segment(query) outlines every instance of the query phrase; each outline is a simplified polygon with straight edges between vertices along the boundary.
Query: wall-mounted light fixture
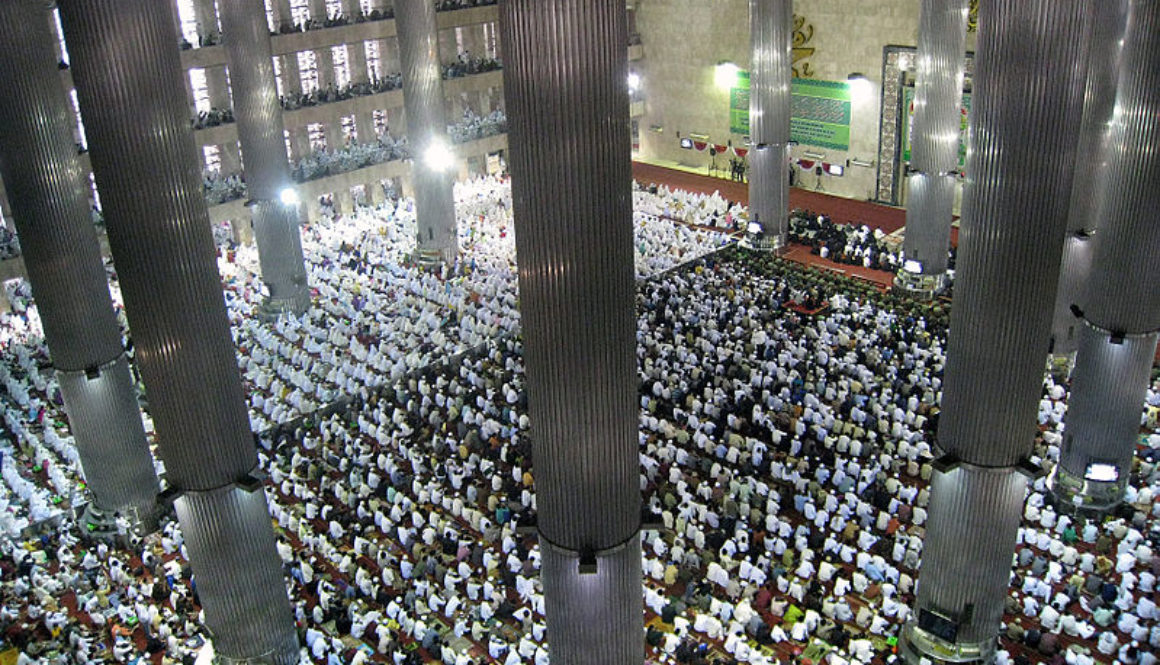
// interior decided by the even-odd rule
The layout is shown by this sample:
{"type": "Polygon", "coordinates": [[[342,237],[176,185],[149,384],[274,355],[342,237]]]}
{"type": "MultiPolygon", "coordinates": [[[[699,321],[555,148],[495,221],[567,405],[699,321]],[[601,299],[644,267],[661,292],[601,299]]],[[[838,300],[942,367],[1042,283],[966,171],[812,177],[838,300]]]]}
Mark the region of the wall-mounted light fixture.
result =
{"type": "Polygon", "coordinates": [[[719,89],[726,90],[736,87],[738,76],[740,69],[736,64],[726,61],[721,61],[716,66],[714,73],[714,80],[716,85],[719,89]]]}

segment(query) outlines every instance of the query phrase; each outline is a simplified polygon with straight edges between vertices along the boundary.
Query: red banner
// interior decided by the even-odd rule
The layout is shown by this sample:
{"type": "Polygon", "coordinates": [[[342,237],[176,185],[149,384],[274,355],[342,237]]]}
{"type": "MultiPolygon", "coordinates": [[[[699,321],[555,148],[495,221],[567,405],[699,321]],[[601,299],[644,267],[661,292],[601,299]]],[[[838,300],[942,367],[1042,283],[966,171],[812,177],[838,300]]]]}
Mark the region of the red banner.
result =
{"type": "Polygon", "coordinates": [[[693,144],[696,150],[703,151],[707,148],[708,144],[707,142],[694,140],[693,144]]]}
{"type": "Polygon", "coordinates": [[[745,148],[735,147],[733,149],[734,154],[743,159],[747,154],[749,149],[745,148]]]}

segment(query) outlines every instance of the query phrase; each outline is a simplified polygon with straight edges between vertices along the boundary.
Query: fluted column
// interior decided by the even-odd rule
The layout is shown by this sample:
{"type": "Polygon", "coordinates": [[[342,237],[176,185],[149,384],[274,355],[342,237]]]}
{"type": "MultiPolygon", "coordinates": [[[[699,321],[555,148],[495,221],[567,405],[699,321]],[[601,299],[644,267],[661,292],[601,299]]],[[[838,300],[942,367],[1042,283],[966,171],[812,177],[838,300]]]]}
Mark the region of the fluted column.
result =
{"type": "Polygon", "coordinates": [[[293,25],[293,14],[289,0],[273,0],[271,4],[276,24],[279,30],[283,26],[293,25]]]}
{"type": "Polygon", "coordinates": [[[283,88],[283,94],[287,96],[302,92],[301,71],[296,51],[282,56],[278,56],[281,60],[281,73],[283,88]]]}
{"type": "Polygon", "coordinates": [[[317,80],[319,88],[323,90],[335,85],[336,79],[336,74],[333,53],[330,47],[323,47],[314,50],[317,80]]]}
{"type": "Polygon", "coordinates": [[[643,662],[643,620],[639,534],[639,465],[636,441],[634,283],[631,212],[631,176],[626,51],[627,35],[625,5],[617,0],[506,0],[499,5],[506,60],[504,71],[523,330],[535,464],[539,532],[544,560],[542,573],[552,662],[564,665],[643,662]],[[589,553],[596,573],[581,573],[579,553],[589,553]]]}
{"type": "Polygon", "coordinates": [[[400,53],[400,48],[397,36],[377,40],[379,41],[380,65],[384,76],[402,71],[400,53]]]}
{"type": "Polygon", "coordinates": [[[290,131],[291,156],[294,161],[299,161],[311,155],[313,150],[309,137],[308,131],[306,127],[300,127],[290,131]]]}
{"type": "Polygon", "coordinates": [[[947,468],[934,483],[914,621],[904,628],[903,653],[914,663],[924,655],[953,660],[991,659],[1004,601],[1026,479],[1021,473],[1032,448],[1065,225],[1075,154],[1075,143],[1066,141],[1050,152],[1043,150],[1044,137],[1068,137],[1078,131],[1082,113],[1089,3],[1059,3],[1052,0],[982,0],[974,85],[976,91],[959,248],[959,256],[938,442],[947,468]],[[940,615],[953,630],[936,637],[932,619],[940,615]]]}
{"type": "Polygon", "coordinates": [[[270,37],[262,3],[251,0],[222,0],[220,6],[236,121],[241,148],[262,278],[270,293],[262,309],[269,316],[284,311],[302,313],[309,307],[310,298],[301,243],[298,205],[283,200],[283,192],[293,191],[285,145],[282,109],[278,100],[273,72],[270,37]]]}
{"type": "MultiPolygon", "coordinates": [[[[370,78],[366,53],[366,43],[362,41],[357,41],[347,45],[347,59],[351,81],[355,83],[368,82],[370,78]]],[[[358,142],[366,143],[374,141],[377,137],[374,128],[373,111],[360,111],[355,114],[355,132],[358,142]]],[[[361,11],[358,2],[352,2],[354,14],[348,14],[355,17],[361,11]]]]}
{"type": "Polygon", "coordinates": [[[430,262],[453,262],[458,252],[453,192],[455,170],[452,149],[446,135],[446,123],[434,3],[425,0],[395,0],[395,11],[402,76],[408,140],[412,156],[412,172],[418,229],[417,245],[420,258],[430,262]]]}
{"type": "Polygon", "coordinates": [[[237,141],[230,141],[219,146],[221,161],[221,171],[225,174],[231,174],[240,172],[242,167],[240,150],[237,141]]]}
{"type": "Polygon", "coordinates": [[[918,262],[918,271],[901,269],[896,284],[906,291],[927,297],[942,289],[947,268],[961,127],[961,105],[965,60],[965,40],[969,7],[966,0],[922,0],[920,14],[914,107],[914,126],[908,187],[909,193],[903,250],[906,259],[918,262]]]}
{"type": "Polygon", "coordinates": [[[89,207],[87,178],[81,168],[73,141],[74,117],[70,103],[60,85],[49,85],[59,77],[49,6],[41,0],[11,0],[0,5],[0,84],[7,93],[0,107],[0,167],[19,236],[24,261],[65,402],[65,408],[94,506],[103,512],[121,511],[131,518],[151,519],[159,488],[108,287],[107,277],[89,207]]]}
{"type": "Polygon", "coordinates": [[[170,489],[177,497],[177,508],[206,621],[218,657],[228,662],[250,659],[289,665],[298,661],[297,638],[260,483],[251,477],[258,463],[216,267],[213,240],[197,167],[196,150],[181,88],[167,84],[180,77],[181,67],[169,5],[151,0],[59,0],[63,26],[74,61],[72,69],[92,148],[92,164],[107,216],[109,238],[136,347],[137,364],[145,384],[170,489]]]}
{"type": "Polygon", "coordinates": [[[208,96],[211,107],[222,109],[232,108],[229,80],[227,69],[223,66],[205,68],[205,72],[208,96]]]}
{"type": "Polygon", "coordinates": [[[779,247],[787,243],[789,196],[788,176],[792,64],[791,51],[793,15],[793,0],[749,0],[752,60],[750,76],[750,131],[751,135],[749,200],[751,220],[760,222],[764,227],[765,234],[779,247]]]}
{"type": "Polygon", "coordinates": [[[1151,1],[1130,0],[1113,112],[1101,162],[1107,166],[1097,174],[1099,196],[1094,210],[1101,227],[1092,240],[1094,256],[1083,325],[1073,376],[1056,490],[1066,500],[1097,509],[1111,509],[1122,500],[1135,452],[1141,411],[1160,334],[1160,291],[1155,280],[1160,259],[1160,226],[1154,216],[1160,208],[1160,158],[1155,147],[1160,138],[1160,4],[1151,1]],[[1091,464],[1110,465],[1116,469],[1115,478],[1087,473],[1091,464]]]}
{"type": "Polygon", "coordinates": [[[1100,176],[1108,167],[1109,152],[1107,147],[1115,102],[1123,35],[1126,22],[1127,0],[1107,0],[1095,4],[1088,61],[1088,70],[1083,118],[1079,135],[1075,177],[1072,187],[1063,255],[1055,303],[1052,334],[1052,351],[1061,377],[1068,373],[1079,343],[1082,321],[1073,314],[1071,306],[1076,305],[1082,309],[1087,301],[1084,293],[1092,268],[1092,238],[1102,222],[1095,208],[1099,193],[1097,185],[1105,185],[1108,181],[1100,176]]]}
{"type": "Polygon", "coordinates": [[[325,21],[328,17],[327,5],[326,0],[309,0],[308,4],[311,18],[320,21],[325,21]]]}

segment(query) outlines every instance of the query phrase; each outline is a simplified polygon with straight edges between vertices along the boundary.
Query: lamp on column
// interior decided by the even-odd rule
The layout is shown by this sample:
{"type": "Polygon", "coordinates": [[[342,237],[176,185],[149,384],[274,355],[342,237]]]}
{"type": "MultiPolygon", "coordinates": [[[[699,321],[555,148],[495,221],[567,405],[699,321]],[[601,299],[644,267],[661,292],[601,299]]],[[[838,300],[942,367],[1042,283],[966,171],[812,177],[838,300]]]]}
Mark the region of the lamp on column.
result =
{"type": "Polygon", "coordinates": [[[448,144],[441,139],[435,138],[428,145],[423,154],[424,164],[433,171],[438,172],[446,172],[453,166],[455,157],[453,152],[448,144]]]}

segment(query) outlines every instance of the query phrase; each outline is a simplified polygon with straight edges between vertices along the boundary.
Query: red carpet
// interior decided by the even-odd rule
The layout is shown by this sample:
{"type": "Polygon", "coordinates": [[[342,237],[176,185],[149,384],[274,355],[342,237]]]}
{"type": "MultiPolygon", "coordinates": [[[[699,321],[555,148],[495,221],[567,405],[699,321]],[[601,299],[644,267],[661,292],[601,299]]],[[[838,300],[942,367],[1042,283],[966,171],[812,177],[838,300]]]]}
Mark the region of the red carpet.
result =
{"type": "Polygon", "coordinates": [[[888,271],[876,270],[834,262],[811,253],[808,246],[797,244],[791,244],[783,257],[796,262],[841,274],[851,278],[865,281],[884,289],[889,289],[893,285],[894,274],[888,271]]]}

